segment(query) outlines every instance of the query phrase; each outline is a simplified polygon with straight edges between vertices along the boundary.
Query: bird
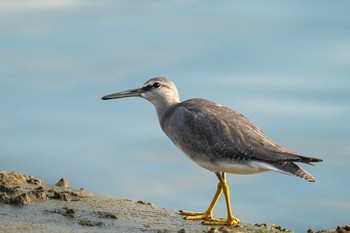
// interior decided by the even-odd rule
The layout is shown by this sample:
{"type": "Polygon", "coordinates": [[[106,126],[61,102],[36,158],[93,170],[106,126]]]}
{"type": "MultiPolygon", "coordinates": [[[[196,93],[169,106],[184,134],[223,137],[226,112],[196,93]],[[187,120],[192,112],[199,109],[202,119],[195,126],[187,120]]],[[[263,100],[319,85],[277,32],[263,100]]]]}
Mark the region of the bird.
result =
{"type": "Polygon", "coordinates": [[[296,164],[298,162],[313,165],[312,162],[321,162],[322,159],[311,157],[301,156],[297,152],[286,149],[274,142],[245,116],[234,110],[206,99],[198,98],[189,99],[181,102],[177,88],[172,80],[164,77],[156,77],[147,81],[141,87],[103,96],[101,100],[108,100],[129,97],[141,97],[152,103],[155,107],[161,128],[174,144],[190,159],[200,166],[214,173],[219,180],[215,194],[207,210],[203,212],[180,211],[186,220],[202,220],[205,225],[237,225],[241,221],[232,214],[230,198],[230,189],[226,180],[226,173],[239,174],[252,174],[269,171],[273,171],[296,176],[311,182],[317,181],[314,177],[296,164]],[[212,213],[222,192],[224,194],[227,212],[227,219],[215,218],[212,213]]]}

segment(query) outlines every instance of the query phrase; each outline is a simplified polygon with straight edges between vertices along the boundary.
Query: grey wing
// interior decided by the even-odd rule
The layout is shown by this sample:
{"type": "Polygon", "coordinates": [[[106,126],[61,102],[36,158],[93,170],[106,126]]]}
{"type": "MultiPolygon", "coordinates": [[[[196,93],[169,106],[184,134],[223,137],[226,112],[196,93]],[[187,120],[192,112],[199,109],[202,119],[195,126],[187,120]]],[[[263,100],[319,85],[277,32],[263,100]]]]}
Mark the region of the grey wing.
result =
{"type": "Polygon", "coordinates": [[[237,147],[246,155],[251,159],[259,160],[264,161],[301,161],[300,157],[293,151],[288,150],[280,146],[274,142],[247,118],[240,114],[231,110],[231,113],[227,114],[233,117],[225,124],[234,131],[237,136],[237,147]]]}
{"type": "Polygon", "coordinates": [[[203,99],[191,99],[193,100],[183,102],[170,111],[167,118],[162,124],[162,128],[172,141],[187,154],[198,153],[209,155],[214,153],[216,158],[242,160],[250,160],[252,159],[266,161],[298,161],[301,159],[292,152],[288,151],[271,141],[266,135],[244,116],[228,108],[203,99]]]}

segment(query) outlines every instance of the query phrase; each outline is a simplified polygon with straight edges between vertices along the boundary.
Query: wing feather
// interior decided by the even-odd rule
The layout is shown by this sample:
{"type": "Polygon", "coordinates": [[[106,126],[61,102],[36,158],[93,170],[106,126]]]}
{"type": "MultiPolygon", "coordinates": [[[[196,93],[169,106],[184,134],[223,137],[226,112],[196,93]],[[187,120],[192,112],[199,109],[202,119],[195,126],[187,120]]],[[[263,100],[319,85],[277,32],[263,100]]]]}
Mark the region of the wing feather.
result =
{"type": "Polygon", "coordinates": [[[215,158],[242,160],[255,160],[275,162],[276,161],[300,161],[301,159],[295,152],[289,151],[278,145],[270,139],[257,127],[249,120],[241,114],[233,110],[226,107],[204,99],[190,99],[179,104],[170,109],[163,117],[161,124],[162,128],[169,138],[189,156],[193,153],[209,154],[216,154],[215,158]]]}

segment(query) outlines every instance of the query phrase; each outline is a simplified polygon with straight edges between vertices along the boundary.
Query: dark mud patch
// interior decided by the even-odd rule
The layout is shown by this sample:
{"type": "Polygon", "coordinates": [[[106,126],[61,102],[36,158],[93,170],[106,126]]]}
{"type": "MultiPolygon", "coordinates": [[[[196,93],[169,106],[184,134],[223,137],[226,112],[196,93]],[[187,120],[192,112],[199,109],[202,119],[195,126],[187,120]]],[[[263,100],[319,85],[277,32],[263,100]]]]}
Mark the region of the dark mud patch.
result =
{"type": "Polygon", "coordinates": [[[96,217],[99,219],[110,219],[117,220],[118,218],[115,213],[111,213],[100,211],[91,211],[81,210],[65,207],[61,209],[46,210],[45,209],[44,214],[58,214],[68,218],[72,220],[76,223],[82,226],[97,227],[95,226],[100,227],[105,225],[106,224],[102,221],[96,221],[96,217]]]}

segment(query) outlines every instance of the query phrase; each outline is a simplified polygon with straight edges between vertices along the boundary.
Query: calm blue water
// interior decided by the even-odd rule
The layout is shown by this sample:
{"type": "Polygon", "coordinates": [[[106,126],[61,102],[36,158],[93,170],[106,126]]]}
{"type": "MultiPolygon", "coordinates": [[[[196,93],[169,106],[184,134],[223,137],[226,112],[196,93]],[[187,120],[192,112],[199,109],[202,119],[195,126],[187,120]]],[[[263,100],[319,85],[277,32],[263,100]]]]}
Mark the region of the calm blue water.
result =
{"type": "MultiPolygon", "coordinates": [[[[304,155],[320,157],[325,161],[315,166],[302,166],[317,178],[317,183],[309,183],[298,178],[270,172],[252,176],[228,175],[234,214],[244,222],[278,224],[304,233],[310,226],[316,229],[333,228],[337,225],[349,224],[350,208],[350,190],[348,185],[350,160],[350,78],[350,18],[348,1],[295,1],[291,2],[269,1],[261,3],[247,1],[214,3],[193,1],[186,3],[179,1],[168,2],[92,1],[68,1],[35,2],[29,5],[4,1],[0,3],[0,107],[0,169],[27,173],[53,183],[63,176],[75,187],[105,195],[135,200],[144,199],[164,208],[201,211],[206,209],[215,191],[217,180],[215,175],[197,166],[184,156],[165,136],[159,126],[154,107],[145,100],[135,98],[110,101],[99,100],[103,95],[140,86],[152,76],[169,76],[177,85],[182,99],[197,97],[207,98],[235,109],[248,117],[275,141],[304,155]]],[[[214,214],[221,217],[227,216],[222,198],[214,214]]]]}

